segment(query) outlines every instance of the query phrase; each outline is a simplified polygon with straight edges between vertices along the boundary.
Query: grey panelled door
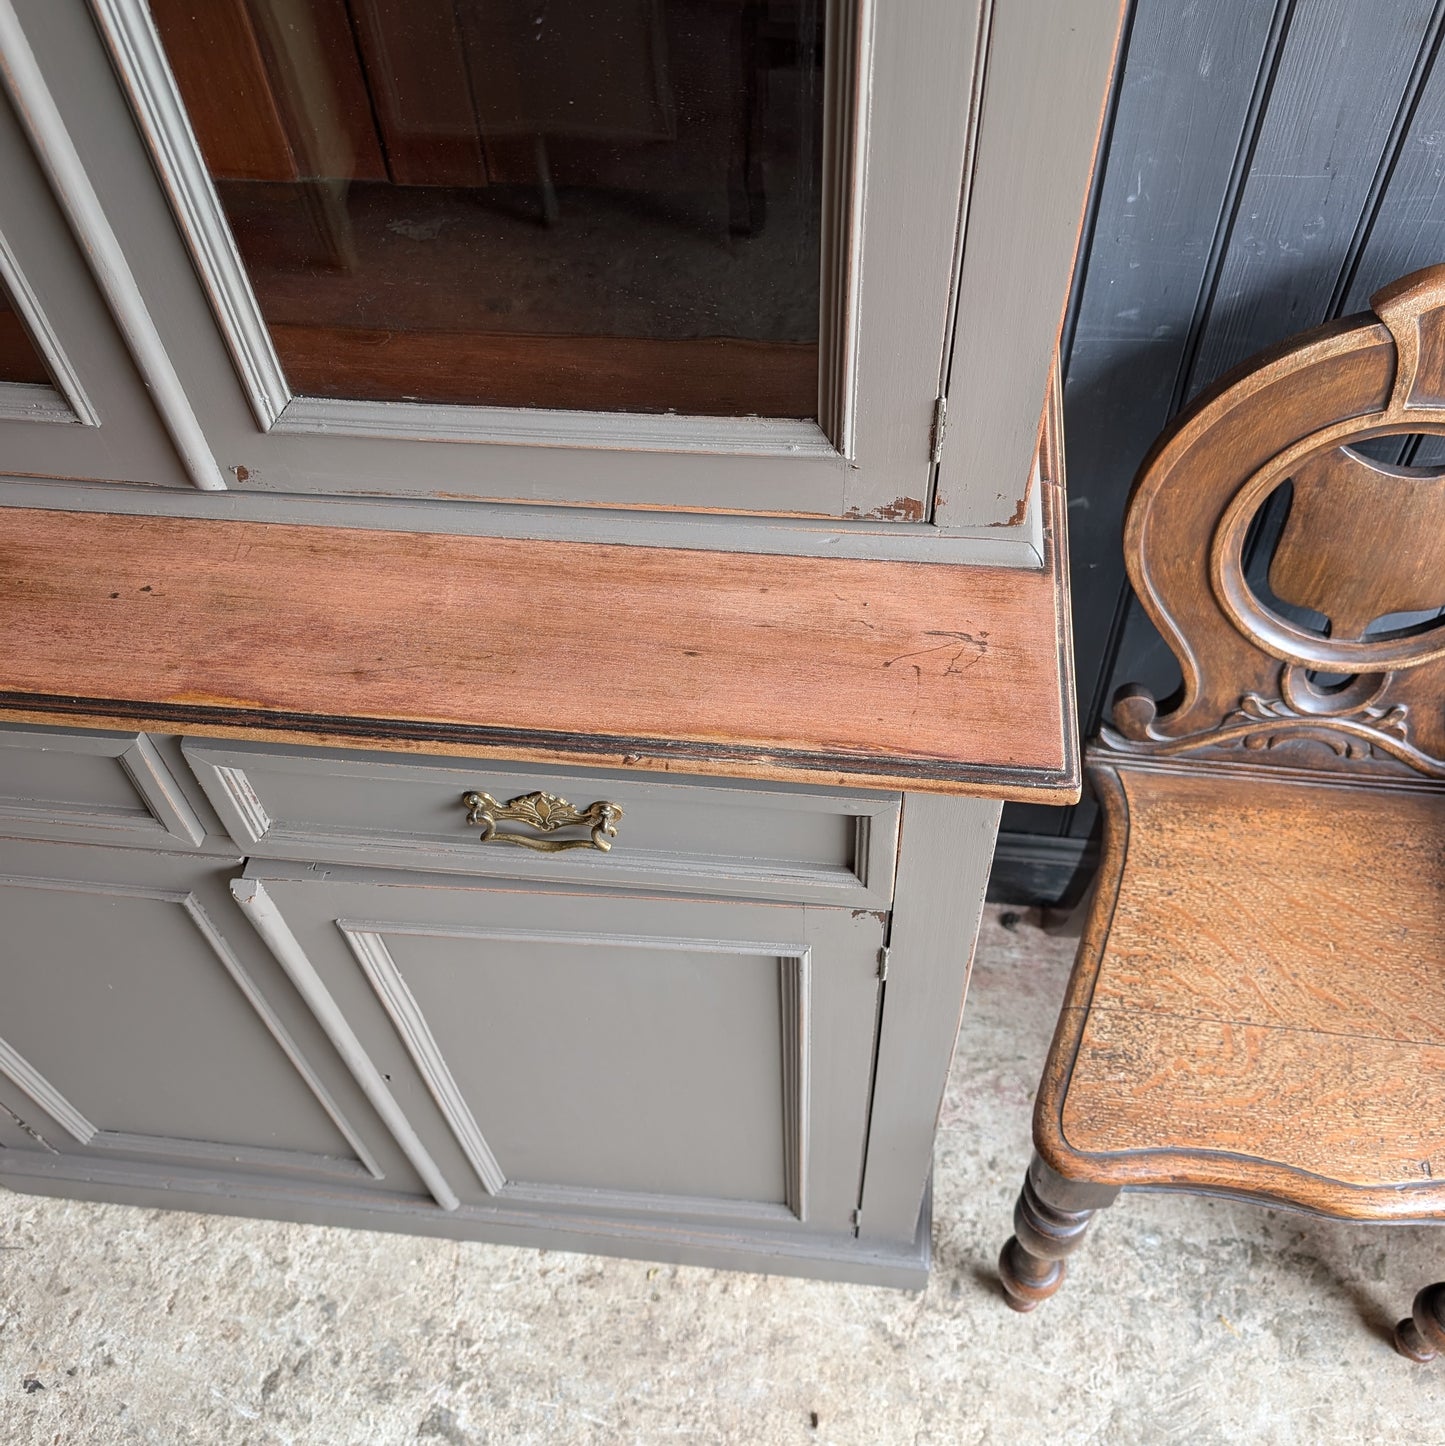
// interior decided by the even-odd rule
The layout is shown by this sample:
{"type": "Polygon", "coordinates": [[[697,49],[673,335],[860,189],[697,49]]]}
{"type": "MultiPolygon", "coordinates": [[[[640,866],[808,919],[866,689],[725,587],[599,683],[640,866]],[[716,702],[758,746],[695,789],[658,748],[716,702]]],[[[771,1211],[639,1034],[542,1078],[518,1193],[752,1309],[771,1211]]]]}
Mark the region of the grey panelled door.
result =
{"type": "Polygon", "coordinates": [[[422,1171],[467,1206],[529,1211],[639,1211],[791,1229],[850,1230],[858,1195],[868,1105],[882,922],[871,912],[787,905],[612,896],[349,870],[318,876],[297,866],[257,864],[237,892],[371,1088],[384,1087],[416,1134],[422,1171]]]}
{"type": "Polygon", "coordinates": [[[220,1176],[377,1189],[408,1196],[425,1193],[260,942],[228,894],[236,860],[145,854],[133,849],[0,842],[0,974],[5,1000],[0,1016],[0,1104],[9,1117],[0,1173],[42,1174],[68,1157],[85,1157],[89,1173],[128,1184],[197,1183],[220,1176]]]}

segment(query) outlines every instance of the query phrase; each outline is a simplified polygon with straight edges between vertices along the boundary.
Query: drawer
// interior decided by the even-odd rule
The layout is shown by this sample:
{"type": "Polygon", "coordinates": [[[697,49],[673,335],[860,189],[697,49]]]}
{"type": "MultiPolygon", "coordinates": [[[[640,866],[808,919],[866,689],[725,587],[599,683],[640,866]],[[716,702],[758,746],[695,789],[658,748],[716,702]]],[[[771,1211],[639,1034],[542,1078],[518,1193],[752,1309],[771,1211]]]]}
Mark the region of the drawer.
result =
{"type": "Polygon", "coordinates": [[[236,843],[251,856],[485,875],[541,882],[574,882],[886,909],[891,898],[901,799],[895,793],[835,793],[721,780],[667,782],[609,770],[555,770],[531,765],[461,760],[191,739],[183,744],[186,758],[236,843]],[[560,808],[539,800],[529,823],[527,803],[505,806],[539,793],[570,801],[579,815],[595,803],[616,805],[615,839],[597,828],[606,810],[595,810],[584,823],[547,830],[538,823],[557,823],[560,808]],[[490,828],[463,800],[469,794],[485,795],[498,806],[490,828]],[[574,844],[560,851],[538,852],[535,844],[574,844]],[[604,851],[590,845],[593,838],[611,845],[604,851]]]}
{"type": "Polygon", "coordinates": [[[205,838],[205,828],[153,743],[141,733],[0,728],[0,836],[162,848],[196,848],[205,838]]]}

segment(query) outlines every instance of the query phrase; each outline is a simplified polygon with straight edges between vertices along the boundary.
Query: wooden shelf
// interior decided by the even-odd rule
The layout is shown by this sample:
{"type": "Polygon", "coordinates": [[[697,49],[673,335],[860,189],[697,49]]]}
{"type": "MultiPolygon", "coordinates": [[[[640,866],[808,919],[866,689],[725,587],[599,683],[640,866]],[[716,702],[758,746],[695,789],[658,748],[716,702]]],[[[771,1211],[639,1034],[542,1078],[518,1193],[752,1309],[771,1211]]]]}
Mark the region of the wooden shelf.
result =
{"type": "Polygon", "coordinates": [[[1079,795],[1057,487],[1043,485],[1051,565],[1040,571],[902,562],[788,558],[718,552],[9,509],[0,532],[0,597],[7,628],[0,664],[0,716],[5,719],[529,758],[747,777],[1065,801],[1079,795]]]}

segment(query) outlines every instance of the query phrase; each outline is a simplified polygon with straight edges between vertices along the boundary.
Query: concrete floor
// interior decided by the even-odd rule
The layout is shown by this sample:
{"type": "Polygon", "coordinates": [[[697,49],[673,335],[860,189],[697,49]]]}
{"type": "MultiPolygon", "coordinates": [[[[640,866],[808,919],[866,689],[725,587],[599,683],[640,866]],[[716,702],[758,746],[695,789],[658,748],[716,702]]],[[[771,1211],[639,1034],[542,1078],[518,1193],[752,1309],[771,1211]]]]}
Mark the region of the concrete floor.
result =
{"type": "Polygon", "coordinates": [[[1029,1101],[1074,946],[1041,933],[1028,916],[1012,931],[990,909],[940,1133],[935,1194],[936,1266],[923,1295],[426,1240],[6,1196],[0,1216],[0,1443],[486,1443],[939,1443],[1056,1440],[1071,1442],[1445,1442],[1445,1366],[1418,1368],[1393,1355],[1385,1336],[1418,1284],[1444,1272],[1440,1237],[1425,1229],[1355,1227],[1203,1200],[1129,1197],[1099,1221],[1061,1296],[1027,1319],[1005,1309],[991,1273],[1027,1154],[1029,1101]]]}

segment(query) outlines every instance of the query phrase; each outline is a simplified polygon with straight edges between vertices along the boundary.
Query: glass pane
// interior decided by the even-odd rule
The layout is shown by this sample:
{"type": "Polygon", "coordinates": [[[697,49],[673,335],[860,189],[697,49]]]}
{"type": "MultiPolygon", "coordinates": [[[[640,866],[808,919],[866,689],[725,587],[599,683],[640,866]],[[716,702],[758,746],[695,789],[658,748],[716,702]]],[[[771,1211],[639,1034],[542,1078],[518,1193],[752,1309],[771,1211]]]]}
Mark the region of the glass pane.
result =
{"type": "Polygon", "coordinates": [[[810,418],[817,415],[822,25],[820,0],[238,0],[151,0],[154,17],[290,384],[299,395],[540,407],[810,418]]]}
{"type": "Polygon", "coordinates": [[[31,383],[50,384],[51,378],[32,341],[20,317],[15,311],[8,292],[0,281],[0,383],[31,383]]]}

